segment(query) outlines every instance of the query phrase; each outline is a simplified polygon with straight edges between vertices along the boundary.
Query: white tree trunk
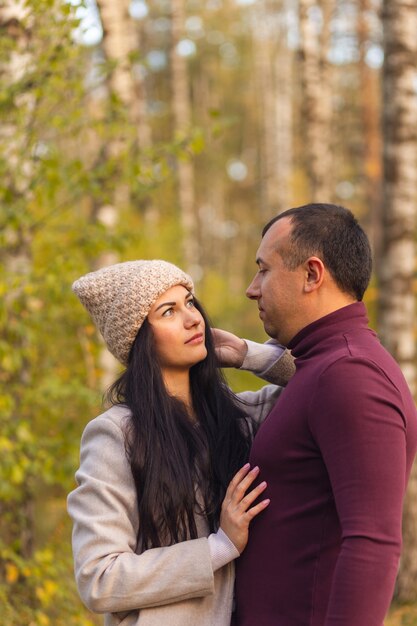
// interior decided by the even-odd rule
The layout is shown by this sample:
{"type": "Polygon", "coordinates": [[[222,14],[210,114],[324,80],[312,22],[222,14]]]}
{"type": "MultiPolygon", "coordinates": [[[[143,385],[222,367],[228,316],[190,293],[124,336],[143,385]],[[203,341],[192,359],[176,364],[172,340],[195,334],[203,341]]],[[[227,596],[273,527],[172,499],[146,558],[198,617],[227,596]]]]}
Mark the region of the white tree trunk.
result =
{"type": "Polygon", "coordinates": [[[415,331],[415,307],[414,278],[416,257],[417,173],[417,99],[415,87],[417,50],[417,1],[387,0],[384,4],[384,32],[385,42],[383,131],[384,135],[384,165],[383,216],[384,221],[383,256],[380,271],[381,286],[380,321],[379,329],[384,343],[400,364],[411,388],[415,393],[416,362],[415,331]]]}
{"type": "MultiPolygon", "coordinates": [[[[33,172],[31,157],[26,148],[26,134],[34,104],[34,97],[30,94],[20,95],[19,100],[14,103],[21,106],[21,120],[19,126],[0,120],[0,140],[3,160],[8,163],[8,169],[2,183],[9,188],[12,195],[30,197],[30,185],[33,172]]],[[[22,80],[30,68],[32,57],[29,51],[30,37],[30,16],[28,7],[22,2],[15,2],[8,0],[0,4],[0,35],[4,33],[15,42],[7,63],[0,65],[1,80],[5,86],[10,87],[22,80]]],[[[32,235],[29,228],[18,219],[16,227],[7,228],[5,234],[6,244],[1,253],[7,275],[20,277],[19,283],[24,283],[25,277],[29,275],[32,267],[31,248],[32,235]]],[[[11,305],[13,300],[22,296],[21,290],[18,286],[16,291],[8,291],[6,295],[6,303],[11,305]]],[[[27,375],[22,370],[21,374],[24,379],[27,375]]]]}
{"type": "Polygon", "coordinates": [[[319,5],[313,0],[299,0],[299,19],[301,39],[303,100],[304,110],[306,167],[310,183],[310,198],[316,202],[327,202],[331,200],[333,187],[331,137],[332,105],[332,73],[328,58],[330,43],[330,30],[331,18],[334,6],[334,0],[322,0],[319,5]],[[319,7],[321,11],[321,24],[315,16],[319,7]]]}
{"type": "MultiPolygon", "coordinates": [[[[417,31],[417,0],[385,0],[383,10],[384,35],[383,106],[384,159],[383,210],[384,231],[380,269],[380,319],[379,330],[383,342],[399,363],[414,394],[416,390],[415,281],[416,255],[417,171],[417,103],[416,87],[417,31]]],[[[415,468],[410,482],[404,517],[404,544],[401,569],[398,581],[398,593],[401,600],[410,600],[416,598],[417,568],[417,473],[415,468]]]]}
{"type": "Polygon", "coordinates": [[[275,93],[275,109],[277,132],[276,136],[277,150],[275,162],[276,172],[275,183],[277,191],[277,212],[284,210],[292,206],[292,187],[291,183],[293,168],[293,52],[288,46],[287,39],[289,16],[291,8],[291,0],[284,0],[280,19],[279,38],[278,47],[273,64],[275,93]]]}
{"type": "MultiPolygon", "coordinates": [[[[175,131],[176,137],[185,138],[192,128],[192,114],[191,110],[189,78],[186,58],[178,53],[178,44],[184,36],[185,10],[184,0],[171,0],[171,78],[175,131]]],[[[183,256],[187,272],[198,274],[199,263],[198,226],[198,219],[195,204],[195,185],[194,166],[191,159],[179,158],[177,162],[178,184],[178,193],[183,239],[183,256]]]]}
{"type": "Polygon", "coordinates": [[[140,72],[134,74],[132,57],[138,50],[140,45],[139,32],[129,14],[130,0],[97,0],[103,31],[103,49],[107,58],[115,63],[110,79],[110,87],[125,105],[129,113],[129,120],[136,125],[138,142],[141,147],[149,147],[151,140],[150,126],[147,122],[144,82],[140,72]]]}
{"type": "Polygon", "coordinates": [[[362,140],[361,141],[363,168],[363,181],[362,196],[364,205],[368,210],[368,232],[371,242],[375,260],[379,257],[381,247],[382,225],[381,205],[382,201],[382,154],[381,119],[381,102],[379,84],[379,75],[374,68],[370,67],[366,58],[372,38],[370,30],[369,19],[372,9],[371,0],[358,0],[357,7],[357,31],[359,58],[358,62],[359,68],[360,102],[362,140]]]}
{"type": "Polygon", "coordinates": [[[260,168],[261,172],[260,189],[260,197],[261,211],[266,219],[289,207],[290,197],[292,162],[292,53],[287,44],[287,17],[290,5],[287,1],[273,0],[272,2],[260,1],[256,5],[253,23],[253,31],[255,58],[255,71],[260,112],[260,168]]]}
{"type": "MultiPolygon", "coordinates": [[[[6,334],[8,325],[13,326],[13,320],[21,324],[20,316],[22,312],[27,313],[29,308],[26,289],[32,269],[32,242],[33,234],[30,227],[16,214],[16,225],[6,227],[4,235],[4,245],[0,250],[0,261],[13,289],[9,288],[3,298],[3,303],[7,316],[6,334]]],[[[4,161],[9,167],[1,183],[8,188],[12,197],[30,199],[31,195],[30,186],[33,174],[31,155],[27,148],[27,133],[30,125],[34,102],[33,94],[28,94],[15,96],[15,105],[20,107],[20,117],[19,124],[8,123],[0,119],[0,147],[4,161]]],[[[0,6],[0,36],[5,36],[13,42],[12,50],[7,63],[0,64],[0,71],[3,85],[8,88],[22,81],[31,68],[32,56],[30,52],[31,25],[30,10],[24,3],[6,0],[0,6]]],[[[20,556],[27,559],[32,555],[34,538],[33,527],[33,495],[28,488],[20,511],[9,511],[9,520],[4,527],[6,542],[18,544],[20,556]]],[[[21,334],[14,338],[13,348],[19,353],[22,362],[18,372],[4,373],[3,385],[11,384],[16,390],[14,397],[14,407],[18,421],[21,409],[21,395],[19,390],[31,385],[31,369],[26,354],[29,339],[21,334]]],[[[3,501],[0,505],[0,518],[7,519],[5,515],[7,503],[3,501]]]]}
{"type": "MultiPolygon", "coordinates": [[[[98,7],[103,29],[103,40],[102,45],[106,58],[113,63],[114,67],[109,75],[108,91],[116,94],[126,109],[129,124],[125,132],[136,136],[137,145],[142,149],[147,148],[151,145],[151,135],[146,113],[146,102],[143,79],[139,72],[133,73],[133,55],[137,52],[139,45],[139,34],[129,13],[130,0],[97,0],[98,7]]],[[[114,189],[113,204],[95,208],[95,217],[111,234],[115,229],[119,220],[119,212],[122,207],[126,207],[130,201],[130,192],[127,184],[122,182],[114,189]]],[[[101,387],[106,390],[114,379],[118,368],[117,362],[103,346],[100,356],[101,382],[101,387]]],[[[109,156],[115,158],[122,153],[129,138],[123,134],[106,147],[109,156]]],[[[117,253],[110,249],[101,254],[95,265],[101,267],[118,262],[119,258],[117,253]]]]}

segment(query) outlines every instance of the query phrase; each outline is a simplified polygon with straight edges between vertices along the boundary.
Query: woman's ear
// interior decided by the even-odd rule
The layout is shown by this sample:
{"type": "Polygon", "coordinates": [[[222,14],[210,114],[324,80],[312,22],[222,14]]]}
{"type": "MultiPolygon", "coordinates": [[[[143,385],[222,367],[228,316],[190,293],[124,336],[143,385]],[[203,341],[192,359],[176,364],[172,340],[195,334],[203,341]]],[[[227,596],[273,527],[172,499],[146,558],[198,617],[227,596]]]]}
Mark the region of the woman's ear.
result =
{"type": "Polygon", "coordinates": [[[325,268],[323,263],[321,259],[313,256],[307,259],[304,264],[305,270],[304,291],[308,293],[312,292],[318,289],[321,285],[323,281],[325,268]]]}

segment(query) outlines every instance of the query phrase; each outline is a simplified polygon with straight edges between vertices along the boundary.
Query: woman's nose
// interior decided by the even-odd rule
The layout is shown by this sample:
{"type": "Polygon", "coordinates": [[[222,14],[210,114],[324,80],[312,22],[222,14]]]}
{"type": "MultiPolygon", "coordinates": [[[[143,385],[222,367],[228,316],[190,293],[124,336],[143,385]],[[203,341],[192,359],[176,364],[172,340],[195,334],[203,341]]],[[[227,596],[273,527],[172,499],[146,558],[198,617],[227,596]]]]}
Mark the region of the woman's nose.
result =
{"type": "Polygon", "coordinates": [[[201,320],[201,317],[198,311],[191,311],[187,310],[185,316],[185,320],[184,322],[186,327],[188,328],[199,324],[201,320]]]}

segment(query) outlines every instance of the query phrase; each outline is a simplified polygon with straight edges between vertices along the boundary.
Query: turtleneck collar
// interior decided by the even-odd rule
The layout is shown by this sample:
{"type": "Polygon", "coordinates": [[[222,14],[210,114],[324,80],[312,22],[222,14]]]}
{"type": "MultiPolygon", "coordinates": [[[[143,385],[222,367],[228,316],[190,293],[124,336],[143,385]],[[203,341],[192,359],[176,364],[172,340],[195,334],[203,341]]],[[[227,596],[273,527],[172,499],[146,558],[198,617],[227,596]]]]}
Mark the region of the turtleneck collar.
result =
{"type": "Polygon", "coordinates": [[[306,354],[311,348],[315,346],[323,340],[343,330],[348,330],[354,327],[368,327],[368,321],[366,308],[363,302],[355,302],[331,313],[306,326],[292,338],[287,347],[291,350],[294,357],[297,358],[306,354]]]}

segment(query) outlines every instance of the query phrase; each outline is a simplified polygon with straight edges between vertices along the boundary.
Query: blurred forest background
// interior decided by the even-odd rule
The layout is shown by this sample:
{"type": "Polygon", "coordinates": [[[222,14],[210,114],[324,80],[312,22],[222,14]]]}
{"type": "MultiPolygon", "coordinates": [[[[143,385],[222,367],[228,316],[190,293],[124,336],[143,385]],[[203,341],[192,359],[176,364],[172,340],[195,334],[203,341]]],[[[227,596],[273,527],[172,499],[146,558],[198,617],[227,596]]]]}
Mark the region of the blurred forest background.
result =
{"type": "MultiPolygon", "coordinates": [[[[71,282],[87,271],[117,261],[141,258],[165,258],[187,269],[197,282],[197,290],[215,324],[258,340],[265,339],[254,305],[245,300],[244,290],[255,270],[254,257],[263,224],[278,211],[310,201],[334,201],[353,209],[371,238],[376,260],[374,280],[366,296],[372,323],[400,364],[414,391],[417,362],[415,317],[417,180],[417,0],[97,0],[97,4],[80,0],[4,0],[0,5],[0,523],[0,621],[7,626],[90,626],[102,622],[82,607],[73,583],[69,522],[65,509],[65,495],[73,488],[80,435],[86,422],[100,412],[102,392],[118,369],[99,341],[88,318],[71,291],[71,282]]],[[[415,597],[417,589],[417,476],[412,477],[404,518],[404,555],[389,624],[417,624],[415,597]]],[[[229,374],[235,390],[258,385],[252,376],[229,374]]]]}

